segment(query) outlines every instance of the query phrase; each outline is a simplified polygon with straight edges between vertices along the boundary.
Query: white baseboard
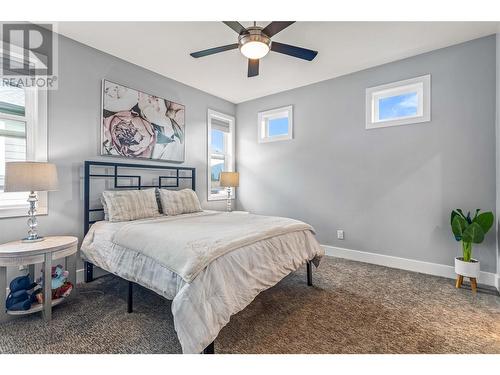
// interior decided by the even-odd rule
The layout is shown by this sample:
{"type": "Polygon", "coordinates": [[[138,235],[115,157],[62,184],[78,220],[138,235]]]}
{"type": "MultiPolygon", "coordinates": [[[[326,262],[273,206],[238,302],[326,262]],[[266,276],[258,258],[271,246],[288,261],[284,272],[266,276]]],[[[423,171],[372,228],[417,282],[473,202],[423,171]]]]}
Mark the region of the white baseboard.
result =
{"type": "MultiPolygon", "coordinates": [[[[327,255],[352,260],[400,269],[454,279],[456,275],[454,271],[454,267],[440,264],[421,261],[397,257],[362,251],[354,250],[326,245],[322,245],[327,255]]],[[[488,272],[481,271],[478,279],[478,283],[485,285],[498,287],[500,275],[488,272]]]]}

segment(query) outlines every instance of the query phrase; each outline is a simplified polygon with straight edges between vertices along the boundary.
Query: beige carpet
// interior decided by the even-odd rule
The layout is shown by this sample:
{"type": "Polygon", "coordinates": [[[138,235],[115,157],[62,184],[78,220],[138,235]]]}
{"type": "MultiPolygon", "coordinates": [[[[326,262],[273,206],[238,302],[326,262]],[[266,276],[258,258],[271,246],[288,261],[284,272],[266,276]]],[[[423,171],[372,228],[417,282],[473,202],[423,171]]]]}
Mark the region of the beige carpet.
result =
{"type": "MultiPolygon", "coordinates": [[[[500,297],[492,290],[483,290],[475,296],[466,288],[456,291],[452,280],[362,263],[326,257],[318,270],[314,270],[314,287],[307,287],[305,280],[305,268],[293,273],[273,288],[260,294],[252,304],[232,318],[216,340],[216,353],[500,353],[500,297]]],[[[24,317],[0,325],[0,353],[180,353],[180,347],[174,331],[169,302],[151,292],[141,288],[135,288],[135,313],[126,314],[126,282],[112,276],[107,276],[80,288],[79,295],[54,309],[53,320],[48,326],[37,316],[24,317]]]]}

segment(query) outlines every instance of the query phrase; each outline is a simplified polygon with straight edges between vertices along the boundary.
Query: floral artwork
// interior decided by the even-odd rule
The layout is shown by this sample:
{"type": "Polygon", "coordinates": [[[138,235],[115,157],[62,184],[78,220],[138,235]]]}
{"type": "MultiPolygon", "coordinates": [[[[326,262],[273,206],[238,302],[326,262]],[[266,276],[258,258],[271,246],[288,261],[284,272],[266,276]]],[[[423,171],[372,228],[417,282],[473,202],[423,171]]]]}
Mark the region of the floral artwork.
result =
{"type": "Polygon", "coordinates": [[[103,85],[101,154],[126,157],[179,162],[184,162],[185,142],[185,106],[108,81],[104,80],[103,85]]]}

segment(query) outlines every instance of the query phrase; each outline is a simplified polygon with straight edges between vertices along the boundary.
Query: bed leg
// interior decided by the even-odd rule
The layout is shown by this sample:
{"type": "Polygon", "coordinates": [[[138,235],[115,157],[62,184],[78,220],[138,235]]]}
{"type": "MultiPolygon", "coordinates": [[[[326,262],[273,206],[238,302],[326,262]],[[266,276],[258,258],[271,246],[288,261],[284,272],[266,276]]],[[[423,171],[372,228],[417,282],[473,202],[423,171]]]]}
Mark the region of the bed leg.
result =
{"type": "Polygon", "coordinates": [[[307,284],[308,286],[312,286],[313,285],[312,274],[312,265],[311,261],[309,261],[306,263],[307,273],[307,284]]]}
{"type": "Polygon", "coordinates": [[[208,345],[203,351],[202,354],[215,354],[215,350],[214,341],[208,345]]]}
{"type": "Polygon", "coordinates": [[[93,264],[89,262],[84,262],[84,281],[87,283],[91,282],[94,280],[93,275],[93,264]]]}
{"type": "Polygon", "coordinates": [[[129,281],[128,284],[128,290],[127,307],[127,311],[128,313],[132,313],[133,311],[133,283],[129,281]]]}

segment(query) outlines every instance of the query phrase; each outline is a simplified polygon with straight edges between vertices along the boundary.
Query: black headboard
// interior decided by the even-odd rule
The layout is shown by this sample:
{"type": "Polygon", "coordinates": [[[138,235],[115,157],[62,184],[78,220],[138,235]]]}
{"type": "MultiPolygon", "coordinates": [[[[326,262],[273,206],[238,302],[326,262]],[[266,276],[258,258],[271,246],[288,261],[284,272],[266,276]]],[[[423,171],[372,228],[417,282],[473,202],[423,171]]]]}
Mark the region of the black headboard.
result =
{"type": "Polygon", "coordinates": [[[104,208],[90,208],[90,197],[91,179],[96,178],[112,179],[114,189],[122,189],[163,188],[171,188],[175,189],[180,187],[179,180],[191,180],[191,189],[195,190],[196,183],[195,178],[195,168],[158,165],[152,165],[129,163],[119,163],[103,161],[85,161],[84,168],[84,235],[87,234],[91,224],[96,221],[91,218],[92,212],[102,212],[104,208]],[[142,179],[140,175],[127,174],[127,170],[138,170],[143,169],[152,171],[157,170],[155,175],[158,179],[158,183],[153,185],[142,184],[142,179]],[[119,181],[124,178],[131,179],[135,179],[137,183],[132,185],[120,185],[119,181]],[[92,167],[96,167],[96,169],[101,169],[105,168],[106,173],[94,173],[92,167]],[[173,180],[176,182],[168,184],[167,182],[173,180]],[[111,169],[112,173],[107,172],[111,169]]]}

